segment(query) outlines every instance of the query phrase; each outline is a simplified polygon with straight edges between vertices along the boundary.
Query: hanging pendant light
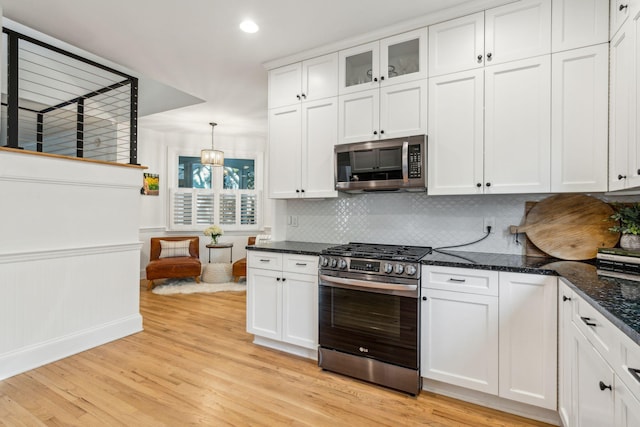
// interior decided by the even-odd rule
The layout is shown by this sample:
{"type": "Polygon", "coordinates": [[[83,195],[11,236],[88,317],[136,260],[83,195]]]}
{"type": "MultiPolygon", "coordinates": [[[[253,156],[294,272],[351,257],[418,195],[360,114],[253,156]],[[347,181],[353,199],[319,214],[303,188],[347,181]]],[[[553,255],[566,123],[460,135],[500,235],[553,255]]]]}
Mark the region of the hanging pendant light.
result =
{"type": "Polygon", "coordinates": [[[210,124],[212,127],[212,140],[211,149],[205,149],[201,150],[201,164],[206,165],[206,164],[214,166],[224,166],[224,155],[223,151],[217,150],[214,149],[214,140],[213,136],[215,127],[218,123],[211,122],[210,124]]]}

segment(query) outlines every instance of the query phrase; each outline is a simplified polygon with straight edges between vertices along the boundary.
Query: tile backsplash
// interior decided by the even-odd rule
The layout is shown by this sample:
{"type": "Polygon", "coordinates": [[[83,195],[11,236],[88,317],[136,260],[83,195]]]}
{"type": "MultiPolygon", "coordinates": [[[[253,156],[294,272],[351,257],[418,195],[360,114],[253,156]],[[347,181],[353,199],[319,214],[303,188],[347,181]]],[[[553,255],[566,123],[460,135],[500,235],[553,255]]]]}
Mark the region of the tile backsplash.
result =
{"type": "MultiPolygon", "coordinates": [[[[345,243],[353,241],[431,246],[435,248],[463,244],[477,240],[484,236],[484,218],[493,218],[495,223],[492,233],[489,237],[478,243],[458,248],[455,250],[513,254],[524,254],[524,236],[517,237],[509,233],[509,226],[522,224],[526,201],[539,201],[551,195],[549,194],[453,196],[430,196],[425,193],[394,193],[358,194],[350,195],[341,193],[337,199],[311,200],[289,200],[287,204],[287,215],[297,217],[297,226],[287,225],[286,240],[331,243],[345,243]]],[[[611,201],[623,201],[616,198],[596,196],[611,201]]],[[[632,197],[630,201],[638,201],[638,197],[632,197]]]]}

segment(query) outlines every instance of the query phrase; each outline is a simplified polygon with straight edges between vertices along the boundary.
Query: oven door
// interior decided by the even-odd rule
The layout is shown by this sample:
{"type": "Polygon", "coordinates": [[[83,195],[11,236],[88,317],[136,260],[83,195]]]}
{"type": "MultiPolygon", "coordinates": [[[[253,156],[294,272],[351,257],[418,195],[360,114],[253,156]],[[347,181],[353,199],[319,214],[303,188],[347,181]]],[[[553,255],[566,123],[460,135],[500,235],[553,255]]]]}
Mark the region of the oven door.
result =
{"type": "Polygon", "coordinates": [[[353,278],[333,277],[321,272],[319,283],[319,345],[325,348],[365,357],[413,369],[419,369],[419,324],[420,318],[419,287],[415,280],[413,284],[393,283],[380,283],[369,280],[362,280],[353,278]]]}

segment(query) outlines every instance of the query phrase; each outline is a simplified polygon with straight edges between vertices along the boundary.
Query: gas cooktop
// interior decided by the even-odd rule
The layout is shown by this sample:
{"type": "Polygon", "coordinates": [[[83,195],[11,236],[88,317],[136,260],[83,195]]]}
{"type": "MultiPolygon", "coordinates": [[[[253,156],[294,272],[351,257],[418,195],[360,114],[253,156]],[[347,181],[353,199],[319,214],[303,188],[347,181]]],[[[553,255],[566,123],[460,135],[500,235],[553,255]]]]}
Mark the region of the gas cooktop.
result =
{"type": "Polygon", "coordinates": [[[347,244],[331,247],[322,251],[323,254],[345,257],[403,261],[412,262],[417,262],[432,251],[432,247],[396,245],[375,244],[351,242],[347,244]]]}

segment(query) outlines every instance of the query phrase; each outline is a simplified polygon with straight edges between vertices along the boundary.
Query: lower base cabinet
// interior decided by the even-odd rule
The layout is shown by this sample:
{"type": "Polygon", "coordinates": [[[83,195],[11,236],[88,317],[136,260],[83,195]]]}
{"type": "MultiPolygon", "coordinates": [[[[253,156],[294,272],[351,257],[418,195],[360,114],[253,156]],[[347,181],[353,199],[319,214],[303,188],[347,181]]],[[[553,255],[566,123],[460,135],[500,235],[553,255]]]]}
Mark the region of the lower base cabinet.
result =
{"type": "Polygon", "coordinates": [[[557,406],[557,277],[434,266],[424,266],[423,270],[422,351],[422,377],[494,395],[503,398],[555,411],[557,406]]]}
{"type": "MultiPolygon", "coordinates": [[[[247,259],[247,331],[258,337],[314,351],[317,349],[318,306],[317,257],[313,256],[254,251],[249,251],[247,259]]],[[[285,351],[289,347],[282,347],[285,351]]]]}
{"type": "Polygon", "coordinates": [[[628,373],[630,368],[639,369],[640,347],[623,334],[617,327],[601,316],[584,317],[580,311],[584,311],[588,303],[561,281],[559,288],[560,320],[559,365],[559,413],[564,427],[599,427],[608,426],[623,427],[640,426],[640,402],[638,394],[631,390],[640,391],[640,382],[628,373]],[[585,334],[583,330],[590,332],[585,334]]]}

